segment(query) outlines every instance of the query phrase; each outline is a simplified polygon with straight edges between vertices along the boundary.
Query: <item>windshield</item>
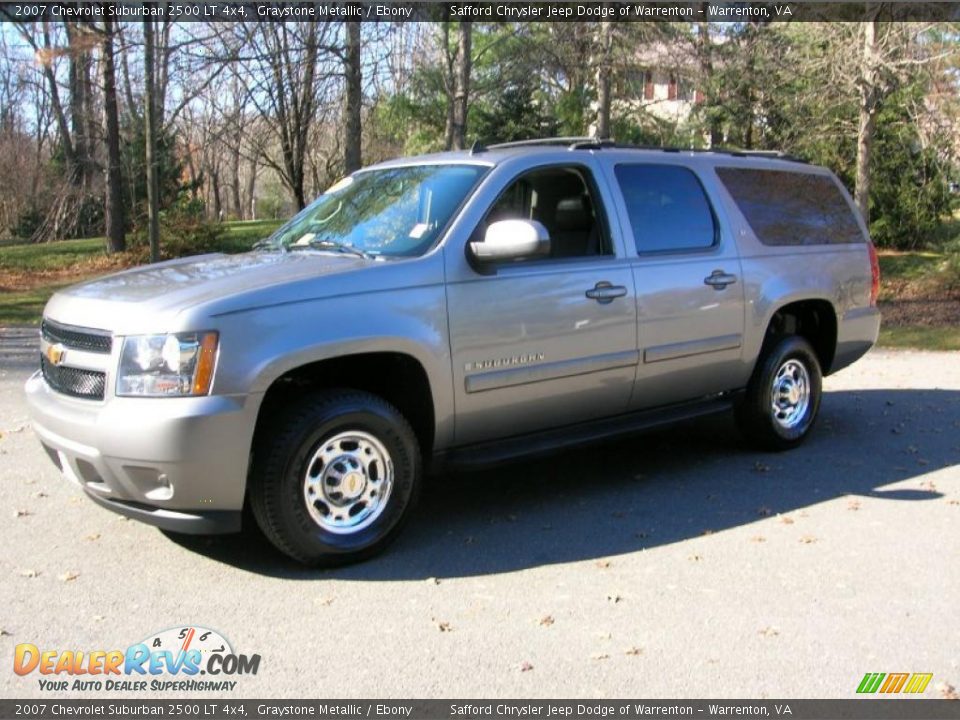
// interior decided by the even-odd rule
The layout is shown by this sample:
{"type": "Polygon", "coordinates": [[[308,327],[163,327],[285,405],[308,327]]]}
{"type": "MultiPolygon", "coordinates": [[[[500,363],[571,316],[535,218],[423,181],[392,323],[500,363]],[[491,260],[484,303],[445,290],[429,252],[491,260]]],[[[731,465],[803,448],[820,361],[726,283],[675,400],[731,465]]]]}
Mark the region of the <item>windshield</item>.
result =
{"type": "Polygon", "coordinates": [[[420,256],[433,245],[451,217],[488,168],[476,165],[418,165],[360,172],[339,182],[273,234],[266,243],[269,247],[290,250],[314,249],[388,256],[420,256]]]}

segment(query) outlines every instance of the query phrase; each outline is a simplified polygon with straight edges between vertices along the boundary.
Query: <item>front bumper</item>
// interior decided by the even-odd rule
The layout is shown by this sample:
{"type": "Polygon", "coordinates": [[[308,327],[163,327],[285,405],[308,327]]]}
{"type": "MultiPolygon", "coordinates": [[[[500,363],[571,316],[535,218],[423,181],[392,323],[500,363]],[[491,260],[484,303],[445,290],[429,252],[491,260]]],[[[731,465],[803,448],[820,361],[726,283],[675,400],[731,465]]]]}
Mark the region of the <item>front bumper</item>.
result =
{"type": "Polygon", "coordinates": [[[250,449],[257,408],[249,397],[219,396],[179,398],[110,398],[103,402],[72,398],[52,391],[38,371],[27,382],[25,388],[33,426],[47,454],[67,479],[80,486],[97,504],[124,515],[172,531],[197,533],[237,531],[243,506],[250,449]]]}

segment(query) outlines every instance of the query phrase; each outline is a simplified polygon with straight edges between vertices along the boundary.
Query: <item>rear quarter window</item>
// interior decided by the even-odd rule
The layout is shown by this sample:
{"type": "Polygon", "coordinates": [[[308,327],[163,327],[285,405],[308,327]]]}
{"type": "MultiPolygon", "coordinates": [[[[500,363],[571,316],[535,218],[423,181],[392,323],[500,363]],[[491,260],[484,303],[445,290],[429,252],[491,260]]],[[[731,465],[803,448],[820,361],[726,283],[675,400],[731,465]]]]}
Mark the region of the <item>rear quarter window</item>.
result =
{"type": "Polygon", "coordinates": [[[717,167],[717,174],[758,239],[765,245],[808,245],[858,243],[866,241],[852,209],[836,183],[831,177],[817,174],[747,168],[717,167]]]}

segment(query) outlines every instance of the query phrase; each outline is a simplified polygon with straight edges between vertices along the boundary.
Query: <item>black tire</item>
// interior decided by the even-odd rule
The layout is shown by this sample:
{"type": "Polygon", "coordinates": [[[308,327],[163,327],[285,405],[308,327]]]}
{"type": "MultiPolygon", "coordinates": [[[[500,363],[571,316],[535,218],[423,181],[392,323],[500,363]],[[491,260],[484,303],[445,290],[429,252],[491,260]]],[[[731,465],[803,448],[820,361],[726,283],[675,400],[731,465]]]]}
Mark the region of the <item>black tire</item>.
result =
{"type": "Polygon", "coordinates": [[[314,566],[337,566],[363,560],[383,550],[398,534],[416,502],[421,482],[421,461],[418,441],[411,427],[397,409],[376,395],[352,390],[332,390],[310,394],[263,420],[255,441],[249,500],[258,524],[271,543],[298,562],[314,566]],[[362,527],[332,527],[339,523],[354,523],[353,511],[360,506],[356,519],[369,509],[369,516],[362,527]],[[350,500],[343,496],[348,483],[363,488],[360,499],[350,500]],[[383,481],[389,482],[378,505],[375,496],[365,505],[366,493],[384,489],[383,481]],[[372,450],[377,459],[365,470],[354,470],[372,450]],[[336,505],[337,488],[330,489],[331,482],[342,488],[336,505]],[[345,466],[347,474],[338,480],[337,476],[345,466]],[[386,468],[379,465],[392,465],[392,476],[386,468]],[[340,453],[337,460],[326,461],[340,453]]]}
{"type": "Polygon", "coordinates": [[[759,359],[744,396],[736,409],[736,419],[741,432],[748,441],[762,449],[780,451],[795,448],[804,441],[814,424],[820,406],[822,386],[822,372],[817,355],[807,340],[798,336],[786,336],[772,341],[759,359]],[[789,413],[790,404],[787,396],[783,395],[785,407],[779,414],[774,409],[774,386],[781,369],[785,370],[783,382],[797,386],[796,378],[803,375],[797,368],[798,363],[805,371],[809,394],[804,409],[789,413]]]}

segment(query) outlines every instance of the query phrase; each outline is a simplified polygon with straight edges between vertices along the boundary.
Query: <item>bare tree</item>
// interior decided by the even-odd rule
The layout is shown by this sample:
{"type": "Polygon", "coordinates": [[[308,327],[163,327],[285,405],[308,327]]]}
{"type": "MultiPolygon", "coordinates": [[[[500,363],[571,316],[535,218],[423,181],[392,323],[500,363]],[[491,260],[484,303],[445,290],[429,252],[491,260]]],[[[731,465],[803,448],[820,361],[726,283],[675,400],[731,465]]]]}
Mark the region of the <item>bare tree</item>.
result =
{"type": "MultiPolygon", "coordinates": [[[[611,134],[611,88],[613,36],[613,20],[604,19],[599,24],[596,70],[597,99],[596,136],[600,138],[609,138],[611,134]]],[[[610,3],[604,3],[602,8],[609,9],[610,3]]]]}
{"type": "Polygon", "coordinates": [[[143,21],[144,43],[144,117],[146,176],[148,211],[148,236],[151,262],[157,262],[160,258],[159,218],[159,184],[156,151],[156,110],[154,50],[155,46],[154,29],[154,21],[148,18],[143,21]]]}
{"type": "Polygon", "coordinates": [[[458,29],[458,47],[455,70],[455,81],[453,99],[453,111],[452,144],[453,149],[464,149],[466,145],[467,115],[469,104],[470,81],[472,61],[472,22],[460,22],[458,29]]]}
{"type": "Polygon", "coordinates": [[[239,45],[232,51],[250,66],[250,72],[244,74],[250,93],[250,99],[279,143],[280,159],[264,154],[264,161],[274,169],[293,196],[298,210],[306,206],[305,192],[307,141],[317,108],[318,80],[317,68],[322,36],[329,28],[328,23],[311,22],[294,24],[262,22],[254,24],[243,23],[240,28],[239,45]]]}
{"type": "Polygon", "coordinates": [[[102,72],[105,138],[107,148],[105,215],[108,252],[117,252],[126,250],[124,201],[120,151],[120,134],[117,98],[114,50],[115,24],[105,9],[105,17],[102,35],[102,72]]]}
{"type": "Polygon", "coordinates": [[[360,168],[362,163],[362,146],[361,126],[362,92],[361,42],[361,22],[345,22],[346,44],[344,58],[345,84],[343,119],[344,133],[344,173],[348,174],[360,168]]]}

